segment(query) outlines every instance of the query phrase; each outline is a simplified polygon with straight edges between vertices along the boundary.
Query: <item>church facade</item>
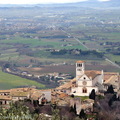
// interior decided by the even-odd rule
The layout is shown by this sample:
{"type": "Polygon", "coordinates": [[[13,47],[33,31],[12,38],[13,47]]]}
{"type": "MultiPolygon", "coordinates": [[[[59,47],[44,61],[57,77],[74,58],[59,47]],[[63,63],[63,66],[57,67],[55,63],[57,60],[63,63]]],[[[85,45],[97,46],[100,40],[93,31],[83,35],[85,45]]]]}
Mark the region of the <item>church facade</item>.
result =
{"type": "Polygon", "coordinates": [[[83,61],[77,61],[76,64],[76,83],[74,87],[71,87],[71,94],[74,94],[76,96],[89,96],[89,95],[94,88],[95,92],[98,92],[98,88],[97,84],[98,84],[102,85],[103,83],[104,75],[103,71],[95,71],[91,70],[89,71],[85,71],[85,62],[83,61]]]}

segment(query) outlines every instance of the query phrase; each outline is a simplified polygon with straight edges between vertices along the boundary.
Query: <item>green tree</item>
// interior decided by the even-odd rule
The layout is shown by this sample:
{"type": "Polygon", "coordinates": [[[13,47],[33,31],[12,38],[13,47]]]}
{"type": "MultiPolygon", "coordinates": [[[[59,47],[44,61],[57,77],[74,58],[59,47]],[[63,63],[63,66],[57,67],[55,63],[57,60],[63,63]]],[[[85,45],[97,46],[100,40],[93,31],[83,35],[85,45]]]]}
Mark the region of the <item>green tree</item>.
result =
{"type": "Polygon", "coordinates": [[[52,120],[60,120],[59,109],[53,109],[52,120]]]}
{"type": "Polygon", "coordinates": [[[6,120],[6,118],[9,120],[15,120],[13,119],[20,120],[24,120],[22,119],[27,120],[34,120],[34,119],[30,113],[29,109],[22,103],[20,102],[15,102],[17,103],[12,103],[10,104],[10,108],[8,109],[3,109],[3,107],[0,111],[0,118],[1,116],[2,120],[6,120]]]}

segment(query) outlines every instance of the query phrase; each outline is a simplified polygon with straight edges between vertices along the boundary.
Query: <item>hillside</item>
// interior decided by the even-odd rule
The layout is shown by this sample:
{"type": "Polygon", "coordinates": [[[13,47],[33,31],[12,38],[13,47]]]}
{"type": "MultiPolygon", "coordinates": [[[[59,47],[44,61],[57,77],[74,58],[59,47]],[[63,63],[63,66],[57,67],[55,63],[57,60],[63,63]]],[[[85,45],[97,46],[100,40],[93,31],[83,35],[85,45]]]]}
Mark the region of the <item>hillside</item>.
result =
{"type": "Polygon", "coordinates": [[[86,7],[90,8],[88,7],[92,8],[90,7],[99,8],[103,8],[101,9],[106,8],[113,8],[120,7],[120,1],[118,0],[104,1],[105,2],[101,1],[103,2],[96,0],[90,0],[88,1],[76,3],[76,6],[82,7],[86,7]]]}

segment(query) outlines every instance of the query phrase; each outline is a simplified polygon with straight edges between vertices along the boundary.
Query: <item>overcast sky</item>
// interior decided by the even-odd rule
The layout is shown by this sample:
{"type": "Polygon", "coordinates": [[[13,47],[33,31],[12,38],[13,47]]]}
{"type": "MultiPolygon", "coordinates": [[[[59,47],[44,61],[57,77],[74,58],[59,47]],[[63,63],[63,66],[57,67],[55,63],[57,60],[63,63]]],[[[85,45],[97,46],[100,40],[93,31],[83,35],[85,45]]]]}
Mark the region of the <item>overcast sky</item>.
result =
{"type": "MultiPolygon", "coordinates": [[[[72,2],[88,1],[88,0],[0,0],[0,4],[38,4],[38,3],[72,3],[72,2]]],[[[110,0],[98,0],[98,1],[110,1],[110,0]]],[[[89,1],[90,1],[90,0],[89,1]]]]}

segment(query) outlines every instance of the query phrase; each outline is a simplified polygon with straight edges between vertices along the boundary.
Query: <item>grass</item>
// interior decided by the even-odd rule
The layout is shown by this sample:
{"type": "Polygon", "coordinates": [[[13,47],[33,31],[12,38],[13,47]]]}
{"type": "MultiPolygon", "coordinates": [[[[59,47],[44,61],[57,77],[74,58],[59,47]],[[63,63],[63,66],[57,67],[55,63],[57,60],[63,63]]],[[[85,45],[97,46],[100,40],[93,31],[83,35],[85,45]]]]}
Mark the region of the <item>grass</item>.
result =
{"type": "Polygon", "coordinates": [[[4,40],[0,42],[3,43],[7,43],[5,44],[11,43],[9,44],[18,43],[27,44],[31,46],[32,47],[40,45],[44,45],[45,44],[44,41],[42,41],[37,39],[25,38],[19,37],[15,37],[11,39],[8,41],[9,40],[4,40]]]}
{"type": "Polygon", "coordinates": [[[8,89],[24,86],[35,86],[39,88],[45,88],[45,85],[39,83],[28,79],[22,78],[18,76],[13,75],[6,73],[2,72],[1,68],[0,70],[0,89],[8,89]]]}
{"type": "Polygon", "coordinates": [[[114,62],[116,62],[114,61],[120,62],[120,55],[118,55],[106,54],[107,57],[114,62]]]}
{"type": "Polygon", "coordinates": [[[83,101],[87,99],[89,99],[89,97],[87,96],[77,96],[75,97],[80,97],[81,101],[83,101]]]}
{"type": "Polygon", "coordinates": [[[86,50],[86,48],[84,46],[80,45],[74,45],[76,46],[72,46],[62,47],[65,49],[77,49],[86,50]]]}
{"type": "Polygon", "coordinates": [[[115,42],[119,42],[120,38],[120,36],[119,32],[113,32],[109,33],[98,33],[96,34],[104,37],[108,39],[108,40],[105,41],[115,42]]]}
{"type": "Polygon", "coordinates": [[[76,49],[80,49],[85,50],[84,46],[80,45],[78,45],[78,42],[73,39],[69,38],[71,39],[65,38],[67,41],[67,42],[62,41],[62,42],[59,41],[63,38],[49,39],[50,38],[44,39],[38,39],[28,38],[24,38],[19,36],[15,36],[15,37],[10,38],[12,39],[6,40],[8,39],[4,40],[1,40],[0,43],[6,45],[4,46],[8,46],[8,44],[13,44],[15,43],[20,44],[18,43],[22,44],[26,44],[30,46],[31,48],[35,47],[39,47],[37,46],[41,47],[48,46],[46,47],[51,46],[52,48],[61,49],[74,49],[72,48],[76,49]],[[65,45],[69,43],[71,43],[73,46],[62,47],[62,45],[65,45]]]}

